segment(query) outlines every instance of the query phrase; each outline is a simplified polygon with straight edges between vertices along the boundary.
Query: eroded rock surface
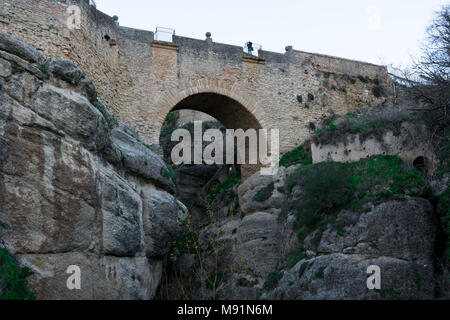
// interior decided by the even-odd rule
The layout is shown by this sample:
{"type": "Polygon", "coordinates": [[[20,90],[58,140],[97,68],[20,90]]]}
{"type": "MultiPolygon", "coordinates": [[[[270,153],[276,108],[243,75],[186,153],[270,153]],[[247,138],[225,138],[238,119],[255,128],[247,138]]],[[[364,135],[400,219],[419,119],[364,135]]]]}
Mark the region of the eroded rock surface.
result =
{"type": "Polygon", "coordinates": [[[178,232],[178,218],[186,215],[186,208],[173,197],[175,185],[165,173],[167,169],[165,163],[137,138],[132,129],[114,119],[104,108],[100,108],[92,82],[71,62],[60,59],[44,60],[33,48],[21,40],[0,33],[0,220],[5,228],[0,228],[0,238],[5,247],[18,258],[19,262],[31,268],[34,273],[29,279],[29,288],[37,293],[38,299],[150,299],[154,297],[162,272],[162,262],[178,232]],[[66,286],[68,275],[65,270],[71,265],[80,266],[82,290],[68,290],[66,286]]]}

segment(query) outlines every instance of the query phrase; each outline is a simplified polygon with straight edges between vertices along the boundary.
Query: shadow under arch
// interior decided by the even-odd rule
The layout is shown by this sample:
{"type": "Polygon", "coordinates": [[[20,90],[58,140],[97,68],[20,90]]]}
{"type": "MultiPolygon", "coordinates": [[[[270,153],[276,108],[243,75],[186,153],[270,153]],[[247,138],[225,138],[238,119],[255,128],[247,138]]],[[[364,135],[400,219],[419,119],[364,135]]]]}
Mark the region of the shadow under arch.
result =
{"type": "Polygon", "coordinates": [[[221,122],[227,129],[241,129],[246,130],[251,129],[262,129],[261,125],[254,115],[244,106],[239,102],[234,99],[222,94],[214,93],[199,93],[190,96],[182,100],[169,111],[176,111],[185,109],[199,111],[209,115],[221,122]]]}
{"type": "MultiPolygon", "coordinates": [[[[224,94],[213,92],[203,92],[199,93],[196,93],[182,99],[163,115],[166,117],[170,112],[182,110],[192,110],[202,112],[214,118],[223,124],[228,129],[241,129],[245,131],[252,129],[258,130],[264,128],[253,113],[255,107],[251,106],[245,106],[239,101],[224,94]]],[[[250,176],[262,167],[259,165],[242,165],[243,177],[246,178],[250,176]]],[[[161,129],[159,140],[161,141],[161,129]]]]}

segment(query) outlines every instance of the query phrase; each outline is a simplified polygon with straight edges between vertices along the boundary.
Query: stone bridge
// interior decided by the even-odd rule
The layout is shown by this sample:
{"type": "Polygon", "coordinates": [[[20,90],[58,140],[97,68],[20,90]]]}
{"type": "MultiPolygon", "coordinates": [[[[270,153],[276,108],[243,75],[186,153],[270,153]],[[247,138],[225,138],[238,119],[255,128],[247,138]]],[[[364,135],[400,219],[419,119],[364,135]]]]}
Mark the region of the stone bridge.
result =
{"type": "Polygon", "coordinates": [[[0,0],[0,30],[28,41],[48,57],[57,56],[73,61],[92,79],[98,90],[100,99],[122,120],[135,127],[145,142],[154,145],[159,143],[160,130],[169,111],[188,109],[201,111],[212,116],[229,128],[276,128],[280,130],[280,152],[285,152],[301,144],[309,135],[314,125],[332,113],[341,114],[360,108],[391,103],[392,86],[386,67],[363,62],[295,50],[289,45],[283,54],[260,50],[256,56],[245,54],[242,47],[218,43],[209,36],[204,40],[193,39],[174,35],[171,42],[156,41],[154,32],[121,27],[117,17],[111,17],[99,11],[87,0],[0,0]]]}

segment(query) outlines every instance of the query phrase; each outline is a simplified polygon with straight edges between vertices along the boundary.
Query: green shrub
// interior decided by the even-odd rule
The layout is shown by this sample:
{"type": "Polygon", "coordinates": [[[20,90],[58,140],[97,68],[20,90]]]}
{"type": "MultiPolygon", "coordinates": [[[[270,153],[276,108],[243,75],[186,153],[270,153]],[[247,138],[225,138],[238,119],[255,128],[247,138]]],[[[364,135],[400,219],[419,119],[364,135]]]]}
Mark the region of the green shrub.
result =
{"type": "Polygon", "coordinates": [[[286,260],[286,261],[283,267],[288,269],[292,269],[298,262],[306,258],[307,256],[303,249],[304,248],[300,248],[296,250],[291,252],[286,260]]]}
{"type": "Polygon", "coordinates": [[[324,272],[326,268],[327,267],[320,267],[316,273],[314,274],[314,278],[317,279],[323,279],[324,277],[324,272]]]}
{"type": "Polygon", "coordinates": [[[238,285],[236,286],[242,287],[251,288],[255,286],[258,282],[256,280],[250,281],[245,278],[239,278],[236,284],[238,285]]]}
{"type": "Polygon", "coordinates": [[[42,74],[44,78],[44,79],[48,80],[50,77],[50,75],[45,65],[41,64],[39,65],[39,69],[42,74]]]}
{"type": "Polygon", "coordinates": [[[237,194],[233,191],[236,186],[240,184],[241,178],[241,171],[237,170],[233,175],[222,183],[218,185],[212,190],[207,194],[206,200],[210,205],[217,199],[224,200],[229,203],[234,200],[237,200],[237,194]]]}
{"type": "Polygon", "coordinates": [[[176,112],[170,112],[167,116],[161,130],[161,138],[166,140],[170,140],[173,132],[177,129],[177,122],[179,118],[179,114],[176,112]]]}
{"type": "Polygon", "coordinates": [[[94,107],[98,110],[105,116],[107,112],[105,107],[98,99],[93,103],[94,107]]]}
{"type": "Polygon", "coordinates": [[[323,163],[311,166],[302,167],[292,176],[288,179],[295,179],[302,188],[303,192],[301,196],[294,203],[297,210],[297,219],[300,224],[313,229],[320,220],[320,214],[331,210],[348,202],[351,195],[351,190],[349,186],[349,172],[348,168],[345,164],[329,162],[331,163],[323,163]]]}
{"type": "Polygon", "coordinates": [[[266,187],[262,189],[256,193],[252,201],[263,202],[267,200],[271,197],[275,188],[274,187],[274,183],[272,182],[266,187]]]}
{"type": "Polygon", "coordinates": [[[310,150],[310,142],[308,141],[302,145],[295,149],[283,155],[280,161],[280,166],[287,167],[298,164],[302,164],[307,165],[312,164],[312,156],[310,150]]]}
{"type": "MultiPolygon", "coordinates": [[[[337,214],[343,207],[358,211],[364,210],[364,204],[371,202],[377,204],[389,198],[407,195],[420,195],[425,185],[420,172],[414,168],[406,165],[398,156],[376,156],[353,163],[341,163],[329,162],[298,168],[287,180],[287,184],[296,182],[301,186],[302,192],[298,195],[291,195],[292,201],[287,201],[291,204],[287,210],[294,209],[297,216],[297,226],[304,226],[314,230],[325,217],[337,214]]],[[[343,234],[343,229],[338,233],[343,234]]]]}
{"type": "Polygon", "coordinates": [[[181,236],[176,242],[173,249],[174,254],[179,257],[184,254],[195,254],[201,251],[200,243],[199,242],[197,233],[193,232],[187,232],[187,233],[181,236]]]}
{"type": "Polygon", "coordinates": [[[286,184],[286,189],[288,190],[286,190],[288,194],[291,194],[294,188],[295,187],[296,187],[298,183],[296,182],[298,181],[290,181],[290,182],[286,184]]]}
{"type": "Polygon", "coordinates": [[[26,283],[26,278],[34,273],[27,267],[20,268],[16,263],[13,258],[7,250],[1,247],[0,252],[0,300],[36,300],[36,294],[28,290],[26,283]]]}
{"type": "Polygon", "coordinates": [[[297,239],[300,241],[298,242],[303,242],[303,240],[307,237],[310,232],[310,230],[308,229],[304,229],[300,230],[297,234],[297,239]]]}
{"type": "Polygon", "coordinates": [[[166,168],[168,169],[161,168],[161,175],[166,178],[170,179],[175,183],[177,178],[176,175],[173,170],[170,166],[166,165],[166,168]]]}
{"type": "Polygon", "coordinates": [[[273,272],[268,275],[264,284],[264,288],[268,290],[272,290],[276,288],[280,279],[283,277],[284,273],[281,269],[277,269],[279,270],[273,272]]]}

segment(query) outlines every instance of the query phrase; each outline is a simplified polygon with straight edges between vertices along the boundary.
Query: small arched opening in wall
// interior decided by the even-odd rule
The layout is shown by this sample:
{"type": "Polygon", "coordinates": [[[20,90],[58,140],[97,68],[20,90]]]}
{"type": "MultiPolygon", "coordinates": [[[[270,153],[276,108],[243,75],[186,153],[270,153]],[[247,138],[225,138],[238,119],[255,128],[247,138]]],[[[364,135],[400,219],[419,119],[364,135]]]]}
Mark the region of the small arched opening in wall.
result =
{"type": "Polygon", "coordinates": [[[425,173],[426,173],[427,165],[427,159],[423,156],[417,156],[413,162],[413,167],[420,171],[420,172],[425,173]]]}
{"type": "MultiPolygon", "coordinates": [[[[245,131],[252,129],[258,130],[264,128],[253,113],[255,109],[253,106],[245,105],[237,100],[226,95],[214,92],[203,92],[191,95],[180,100],[170,109],[166,113],[167,115],[160,131],[159,143],[162,148],[166,162],[171,163],[170,154],[172,149],[178,142],[170,142],[171,134],[177,127],[188,128],[190,124],[192,130],[192,120],[202,120],[206,117],[199,117],[200,119],[190,118],[191,124],[185,122],[190,117],[185,117],[183,122],[178,120],[174,114],[175,112],[190,111],[196,111],[198,115],[204,114],[212,117],[203,122],[203,130],[210,129],[220,129],[224,132],[227,129],[241,129],[245,131]],[[210,126],[208,123],[214,121],[218,124],[210,126]]],[[[261,167],[258,165],[247,165],[241,165],[242,175],[244,179],[256,172],[261,167]]],[[[246,163],[248,163],[248,138],[246,144],[246,163]]],[[[224,153],[226,147],[224,143],[224,153]]],[[[225,155],[223,160],[226,161],[225,155]]]]}

